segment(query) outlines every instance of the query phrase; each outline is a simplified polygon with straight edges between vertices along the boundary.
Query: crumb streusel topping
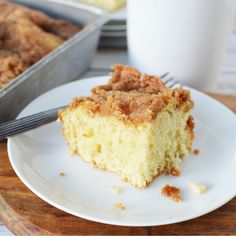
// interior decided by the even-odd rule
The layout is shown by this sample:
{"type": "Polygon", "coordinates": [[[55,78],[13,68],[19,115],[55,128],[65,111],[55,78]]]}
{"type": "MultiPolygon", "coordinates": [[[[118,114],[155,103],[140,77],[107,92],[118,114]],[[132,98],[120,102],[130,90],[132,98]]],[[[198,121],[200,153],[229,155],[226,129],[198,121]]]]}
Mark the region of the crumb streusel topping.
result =
{"type": "Polygon", "coordinates": [[[75,109],[82,104],[87,106],[88,109],[91,114],[99,114],[109,116],[113,116],[126,123],[135,124],[152,121],[156,118],[157,114],[163,110],[169,103],[177,109],[181,107],[187,112],[193,107],[193,103],[190,97],[189,91],[180,88],[172,89],[167,88],[159,77],[148,75],[143,75],[136,69],[129,66],[113,65],[114,72],[111,78],[108,83],[109,84],[98,86],[92,89],[92,96],[75,98],[69,108],[70,109],[75,109]]]}
{"type": "Polygon", "coordinates": [[[182,197],[181,194],[180,189],[174,186],[171,186],[167,184],[168,185],[163,186],[161,192],[162,195],[171,199],[176,202],[180,202],[182,201],[182,197]]]}
{"type": "Polygon", "coordinates": [[[109,91],[115,91],[134,92],[138,92],[152,94],[157,94],[164,91],[168,89],[160,78],[161,77],[144,74],[141,74],[137,69],[130,66],[125,66],[117,64],[116,64],[111,66],[111,67],[114,71],[111,78],[108,83],[109,84],[98,86],[92,89],[93,94],[99,93],[100,90],[109,91]]]}

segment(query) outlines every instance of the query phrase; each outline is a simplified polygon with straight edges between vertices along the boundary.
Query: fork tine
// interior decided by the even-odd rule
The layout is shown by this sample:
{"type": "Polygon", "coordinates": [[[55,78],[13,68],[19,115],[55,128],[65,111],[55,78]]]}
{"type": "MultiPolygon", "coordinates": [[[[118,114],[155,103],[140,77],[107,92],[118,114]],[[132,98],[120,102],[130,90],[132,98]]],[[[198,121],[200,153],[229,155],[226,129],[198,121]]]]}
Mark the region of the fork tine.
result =
{"type": "Polygon", "coordinates": [[[171,78],[164,80],[163,79],[164,84],[166,84],[172,81],[173,79],[174,81],[174,77],[171,77],[171,78]]]}
{"type": "Polygon", "coordinates": [[[173,81],[173,83],[167,86],[170,88],[173,88],[175,85],[180,84],[178,81],[173,81]]]}
{"type": "Polygon", "coordinates": [[[168,75],[170,73],[168,72],[164,74],[159,77],[162,78],[162,79],[168,75]]]}

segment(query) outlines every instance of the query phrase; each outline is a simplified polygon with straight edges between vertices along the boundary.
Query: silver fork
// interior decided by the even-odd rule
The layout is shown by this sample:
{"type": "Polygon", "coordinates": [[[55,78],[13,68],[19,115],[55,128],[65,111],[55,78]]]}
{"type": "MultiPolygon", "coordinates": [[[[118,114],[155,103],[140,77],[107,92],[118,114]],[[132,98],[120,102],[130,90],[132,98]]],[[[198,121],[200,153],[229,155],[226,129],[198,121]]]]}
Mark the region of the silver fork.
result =
{"type": "MultiPolygon", "coordinates": [[[[60,107],[59,107],[48,110],[31,115],[25,117],[10,121],[0,124],[0,140],[6,139],[7,137],[27,131],[33,129],[51,122],[56,120],[58,116],[58,112],[59,110],[67,107],[68,106],[62,106],[60,107]]],[[[160,76],[167,87],[172,88],[178,85],[179,87],[183,86],[180,83],[174,80],[174,77],[169,77],[169,73],[166,73],[161,76],[160,76]]]]}

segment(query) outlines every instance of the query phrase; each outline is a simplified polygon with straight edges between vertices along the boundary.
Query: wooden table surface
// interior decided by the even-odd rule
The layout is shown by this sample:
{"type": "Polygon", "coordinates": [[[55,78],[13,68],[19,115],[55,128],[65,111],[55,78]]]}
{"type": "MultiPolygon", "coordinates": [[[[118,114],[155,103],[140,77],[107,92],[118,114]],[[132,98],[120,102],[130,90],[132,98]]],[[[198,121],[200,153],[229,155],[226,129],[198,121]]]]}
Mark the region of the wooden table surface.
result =
{"type": "MultiPolygon", "coordinates": [[[[147,235],[191,235],[195,234],[202,235],[236,235],[236,197],[220,208],[206,215],[195,219],[180,223],[162,226],[150,227],[124,227],[114,226],[93,222],[77,217],[68,214],[50,205],[39,198],[26,187],[15,174],[9,162],[7,152],[6,142],[0,143],[0,191],[0,217],[12,232],[19,235],[45,234],[84,235],[147,235]]],[[[226,105],[236,113],[236,97],[211,94],[212,96],[226,105]]]]}

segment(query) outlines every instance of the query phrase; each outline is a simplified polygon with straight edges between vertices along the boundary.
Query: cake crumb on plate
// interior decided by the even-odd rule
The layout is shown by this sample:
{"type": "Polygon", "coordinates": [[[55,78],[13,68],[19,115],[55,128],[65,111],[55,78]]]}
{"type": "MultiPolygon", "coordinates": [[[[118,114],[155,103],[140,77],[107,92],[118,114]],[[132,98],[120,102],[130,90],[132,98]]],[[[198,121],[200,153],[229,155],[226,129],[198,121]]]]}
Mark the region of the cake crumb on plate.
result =
{"type": "Polygon", "coordinates": [[[191,192],[195,192],[194,193],[199,195],[204,193],[204,191],[205,193],[207,188],[206,185],[202,184],[190,183],[189,185],[191,190],[193,191],[191,192]]]}
{"type": "Polygon", "coordinates": [[[117,194],[119,194],[121,192],[121,188],[118,186],[112,186],[113,191],[117,194]]]}
{"type": "Polygon", "coordinates": [[[181,194],[180,189],[174,186],[171,186],[167,184],[168,185],[163,186],[161,190],[161,194],[166,197],[170,198],[174,201],[176,202],[180,202],[182,201],[182,197],[181,194]]]}
{"type": "Polygon", "coordinates": [[[60,172],[60,176],[65,176],[65,173],[64,172],[60,172]]]}
{"type": "Polygon", "coordinates": [[[200,150],[198,149],[194,149],[193,152],[194,155],[198,155],[200,152],[200,150]]]}
{"type": "Polygon", "coordinates": [[[118,202],[120,203],[116,203],[115,202],[114,207],[118,209],[123,210],[125,209],[125,207],[122,203],[118,202]]]}

